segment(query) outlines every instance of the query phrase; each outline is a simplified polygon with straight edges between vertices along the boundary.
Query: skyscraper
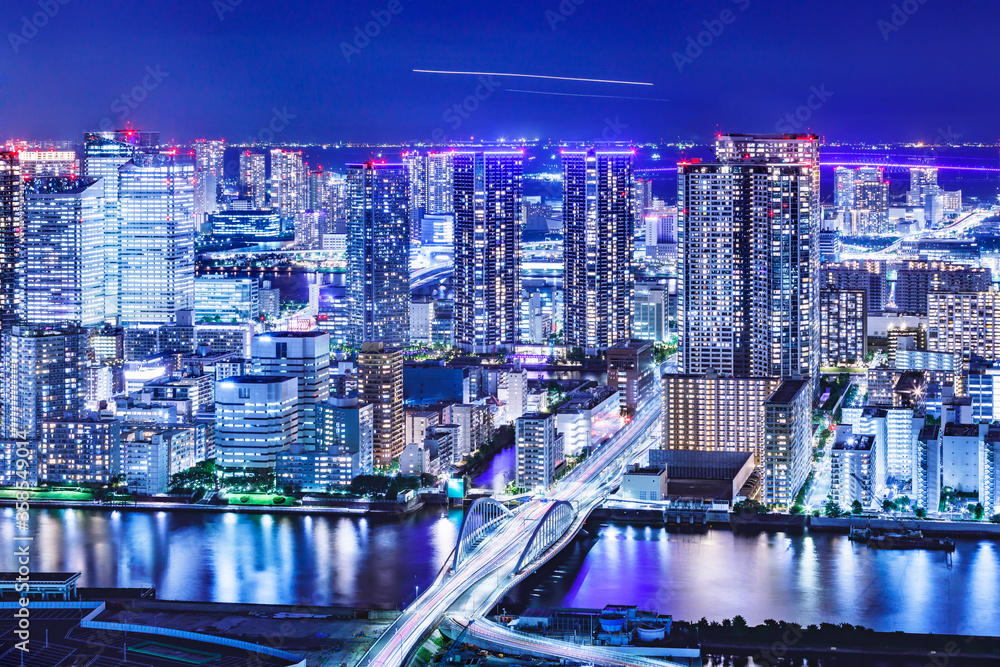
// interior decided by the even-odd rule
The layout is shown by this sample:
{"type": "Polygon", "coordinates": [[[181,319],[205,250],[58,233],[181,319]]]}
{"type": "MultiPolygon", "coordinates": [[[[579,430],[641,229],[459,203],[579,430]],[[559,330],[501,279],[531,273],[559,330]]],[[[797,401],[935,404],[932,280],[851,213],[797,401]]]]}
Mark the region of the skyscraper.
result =
{"type": "Polygon", "coordinates": [[[406,165],[369,163],[348,165],[348,293],[350,306],[349,339],[352,345],[358,346],[367,341],[376,341],[395,346],[405,346],[409,340],[409,232],[408,171],[406,165]]]}
{"type": "Polygon", "coordinates": [[[283,217],[293,217],[306,210],[308,203],[308,190],[307,171],[304,164],[301,151],[292,151],[281,149],[270,150],[271,160],[270,198],[272,207],[276,209],[283,217]]]}
{"type": "Polygon", "coordinates": [[[910,187],[907,198],[907,205],[913,207],[920,207],[926,205],[928,196],[933,196],[938,194],[939,190],[937,177],[938,173],[937,168],[925,167],[915,167],[910,169],[910,187]]]}
{"type": "Polygon", "coordinates": [[[426,189],[426,214],[431,215],[445,215],[453,213],[454,208],[453,199],[453,170],[452,153],[448,152],[432,153],[427,156],[426,189]]]}
{"type": "Polygon", "coordinates": [[[630,340],[632,331],[634,284],[631,265],[635,218],[633,192],[633,152],[619,148],[586,148],[581,150],[564,150],[562,154],[563,176],[564,272],[564,338],[567,346],[580,348],[591,354],[630,340]]]}
{"type": "Polygon", "coordinates": [[[485,354],[515,344],[519,341],[521,302],[521,239],[523,223],[523,152],[518,150],[481,150],[453,152],[455,220],[454,245],[454,310],[455,344],[468,351],[485,354]]]}
{"type": "Polygon", "coordinates": [[[38,439],[41,435],[42,423],[44,419],[76,415],[84,407],[85,393],[84,368],[86,341],[86,331],[72,326],[42,328],[15,325],[2,335],[3,359],[2,375],[4,403],[3,438],[38,439]]]}
{"type": "Polygon", "coordinates": [[[317,405],[329,398],[330,335],[324,332],[313,331],[309,332],[277,332],[255,336],[250,343],[254,375],[296,378],[298,383],[298,442],[308,451],[315,449],[317,441],[317,405]]]}
{"type": "Polygon", "coordinates": [[[358,377],[358,400],[373,406],[373,420],[374,436],[373,440],[374,466],[389,467],[394,459],[398,458],[405,445],[405,435],[403,413],[403,359],[401,351],[390,348],[379,342],[364,342],[357,357],[358,377]]]}
{"type": "Polygon", "coordinates": [[[700,374],[713,370],[725,376],[815,377],[818,370],[819,200],[818,138],[813,135],[731,135],[717,139],[717,163],[686,162],[679,165],[678,198],[679,243],[684,275],[678,286],[678,326],[680,330],[683,367],[686,372],[700,374]]]}
{"type": "Polygon", "coordinates": [[[245,150],[240,155],[239,174],[240,196],[251,202],[252,209],[261,209],[265,207],[267,190],[266,183],[266,164],[265,155],[245,150]]]}
{"type": "Polygon", "coordinates": [[[177,311],[193,309],[194,271],[193,163],[187,156],[166,154],[139,154],[119,170],[119,196],[121,220],[120,281],[120,309],[122,322],[166,323],[175,322],[177,311]]]}
{"type": "Polygon", "coordinates": [[[192,144],[196,157],[196,171],[208,171],[214,174],[216,182],[221,183],[224,177],[224,160],[225,144],[224,140],[213,140],[197,139],[192,144]]]}
{"type": "Polygon", "coordinates": [[[17,320],[20,311],[18,283],[21,277],[21,260],[20,249],[23,226],[23,185],[17,153],[5,152],[0,154],[0,330],[5,330],[17,320]]]}
{"type": "Polygon", "coordinates": [[[106,318],[113,319],[120,316],[119,298],[120,280],[119,258],[120,248],[120,215],[118,198],[119,182],[119,168],[128,162],[139,152],[154,152],[159,142],[159,133],[130,130],[121,130],[113,132],[85,132],[83,168],[83,177],[101,178],[104,186],[104,208],[105,212],[104,229],[105,281],[104,293],[106,318]]]}
{"type": "Polygon", "coordinates": [[[105,273],[103,183],[94,178],[37,177],[25,181],[25,222],[23,248],[24,266],[24,317],[28,324],[50,324],[67,323],[85,327],[101,325],[105,320],[104,279],[105,273]]]}

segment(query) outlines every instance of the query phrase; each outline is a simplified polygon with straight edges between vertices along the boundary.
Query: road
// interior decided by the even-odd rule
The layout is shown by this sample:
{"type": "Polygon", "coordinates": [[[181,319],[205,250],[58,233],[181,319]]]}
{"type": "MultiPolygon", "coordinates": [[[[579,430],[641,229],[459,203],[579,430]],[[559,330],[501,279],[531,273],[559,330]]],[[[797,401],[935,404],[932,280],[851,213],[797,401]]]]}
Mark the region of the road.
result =
{"type": "Polygon", "coordinates": [[[659,417],[659,400],[646,406],[635,419],[543,495],[520,506],[513,517],[487,536],[454,572],[443,574],[382,634],[359,664],[385,666],[402,665],[418,644],[439,622],[447,612],[469,621],[481,617],[510,586],[516,564],[539,522],[554,501],[569,501],[577,511],[577,521],[582,521],[618,481],[625,465],[644,451],[655,439],[659,417]]]}

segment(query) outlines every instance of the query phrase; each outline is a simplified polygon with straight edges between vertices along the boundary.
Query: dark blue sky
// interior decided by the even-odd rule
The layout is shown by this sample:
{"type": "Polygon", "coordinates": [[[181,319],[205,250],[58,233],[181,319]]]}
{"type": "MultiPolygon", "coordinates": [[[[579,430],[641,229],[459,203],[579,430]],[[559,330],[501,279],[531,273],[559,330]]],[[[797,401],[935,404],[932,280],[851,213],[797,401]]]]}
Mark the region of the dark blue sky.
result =
{"type": "Polygon", "coordinates": [[[717,131],[773,131],[790,126],[785,114],[800,112],[793,129],[811,129],[831,140],[934,140],[942,129],[963,140],[997,140],[1000,12],[993,2],[964,0],[835,0],[705,0],[694,2],[562,0],[519,1],[394,0],[402,8],[349,63],[342,49],[390,0],[276,2],[269,0],[179,0],[175,1],[41,0],[59,8],[35,31],[23,21],[42,11],[37,0],[4,0],[0,15],[0,125],[3,137],[78,138],[85,129],[130,122],[175,140],[220,136],[234,142],[286,123],[275,141],[408,140],[444,136],[449,138],[538,136],[566,139],[705,139],[717,131]],[[412,68],[498,71],[653,82],[650,87],[496,77],[499,86],[481,101],[471,98],[479,84],[475,76],[417,74],[412,68]],[[680,72],[674,53],[684,53],[707,25],[720,34],[701,34],[702,51],[691,48],[680,72]],[[446,111],[463,101],[474,109],[464,118],[446,111]],[[644,97],[659,101],[569,95],[644,97]],[[273,121],[275,108],[288,117],[273,121]]]}

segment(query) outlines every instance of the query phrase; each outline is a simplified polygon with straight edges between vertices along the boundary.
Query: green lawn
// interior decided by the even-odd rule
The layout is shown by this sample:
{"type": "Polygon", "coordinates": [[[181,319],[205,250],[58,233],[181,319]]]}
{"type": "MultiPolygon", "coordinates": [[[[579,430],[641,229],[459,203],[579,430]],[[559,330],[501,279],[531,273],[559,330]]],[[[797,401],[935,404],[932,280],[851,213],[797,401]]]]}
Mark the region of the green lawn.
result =
{"type": "Polygon", "coordinates": [[[242,494],[232,494],[227,496],[228,504],[237,505],[274,506],[288,506],[296,504],[296,500],[290,497],[278,495],[254,493],[246,493],[242,494]]]}
{"type": "MultiPolygon", "coordinates": [[[[29,500],[54,500],[81,501],[89,501],[94,499],[94,495],[91,491],[86,491],[66,489],[26,489],[30,495],[29,500]]],[[[16,499],[16,494],[20,491],[26,490],[8,487],[0,488],[0,498],[5,499],[16,499]]]]}

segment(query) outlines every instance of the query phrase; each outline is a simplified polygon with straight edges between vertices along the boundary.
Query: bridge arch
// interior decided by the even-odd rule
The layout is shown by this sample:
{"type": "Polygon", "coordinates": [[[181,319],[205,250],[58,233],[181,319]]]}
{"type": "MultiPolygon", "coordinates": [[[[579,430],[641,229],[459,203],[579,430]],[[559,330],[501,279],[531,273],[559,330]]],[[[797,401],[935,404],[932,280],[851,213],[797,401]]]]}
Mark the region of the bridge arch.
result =
{"type": "Polygon", "coordinates": [[[560,539],[572,524],[575,518],[575,512],[571,503],[564,501],[557,501],[546,511],[533,532],[513,572],[519,572],[560,539]]]}
{"type": "Polygon", "coordinates": [[[453,562],[453,570],[457,570],[459,565],[471,552],[483,536],[494,530],[502,523],[514,516],[513,512],[504,505],[491,498],[485,497],[476,500],[465,513],[461,525],[453,562]]]}

